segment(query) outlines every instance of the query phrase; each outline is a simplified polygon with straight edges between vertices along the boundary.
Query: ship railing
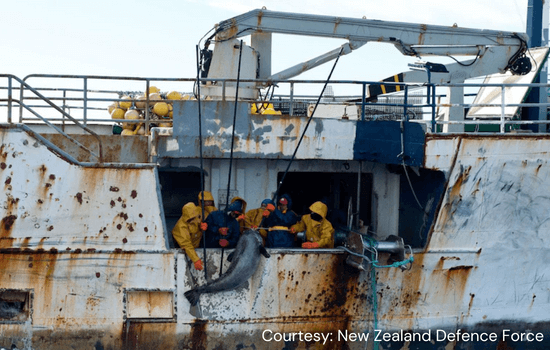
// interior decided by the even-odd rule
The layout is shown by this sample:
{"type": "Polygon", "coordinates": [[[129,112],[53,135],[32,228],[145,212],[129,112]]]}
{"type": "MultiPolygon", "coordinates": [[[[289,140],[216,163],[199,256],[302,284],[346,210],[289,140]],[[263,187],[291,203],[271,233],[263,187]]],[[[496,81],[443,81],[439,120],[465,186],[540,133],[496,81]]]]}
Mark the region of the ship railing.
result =
{"type": "MultiPolygon", "coordinates": [[[[473,132],[479,131],[479,125],[495,126],[497,132],[504,132],[526,125],[544,125],[550,123],[545,117],[535,120],[521,120],[517,117],[522,108],[543,108],[545,116],[549,104],[545,101],[541,103],[519,103],[522,101],[511,101],[507,96],[510,89],[519,88],[529,89],[533,87],[548,88],[548,84],[485,84],[481,83],[449,84],[418,84],[341,80],[329,82],[337,90],[350,91],[345,95],[326,94],[320,98],[320,105],[345,105],[358,110],[354,117],[358,121],[394,119],[424,124],[428,132],[445,132],[445,126],[455,125],[470,126],[473,132]],[[493,99],[490,103],[476,103],[466,100],[462,103],[446,103],[448,89],[455,88],[478,90],[483,87],[493,89],[501,98],[497,101],[493,99]],[[459,120],[443,120],[441,110],[451,108],[459,108],[465,110],[476,108],[485,108],[500,109],[499,116],[492,111],[492,117],[477,118],[466,115],[459,120]],[[399,91],[390,94],[379,95],[376,102],[368,95],[368,87],[382,84],[385,90],[399,91]],[[513,113],[508,112],[510,108],[515,109],[513,113]]],[[[111,125],[122,122],[120,119],[112,119],[107,112],[109,104],[123,101],[123,95],[137,96],[155,85],[162,87],[162,91],[178,91],[194,98],[196,78],[153,78],[110,76],[33,74],[25,77],[19,87],[12,87],[9,81],[10,97],[2,101],[7,102],[8,110],[8,123],[13,120],[13,91],[19,90],[19,122],[43,121],[47,118],[38,117],[29,109],[53,108],[59,112],[57,117],[47,119],[51,124],[58,125],[63,131],[67,120],[83,128],[90,123],[111,125]],[[33,86],[37,83],[46,87],[32,88],[27,82],[32,80],[33,86]],[[63,87],[59,86],[58,80],[63,80],[63,87]]],[[[254,79],[240,81],[263,86],[276,86],[284,94],[273,94],[247,102],[262,105],[272,104],[284,114],[308,117],[308,109],[317,102],[321,89],[325,82],[320,80],[306,80],[270,81],[254,79]]],[[[230,100],[235,99],[227,93],[229,86],[235,87],[235,79],[200,79],[202,85],[213,81],[222,86],[221,100],[230,100]]],[[[125,123],[145,123],[145,130],[159,122],[147,107],[143,112],[143,119],[131,120],[124,120],[125,123]]],[[[165,118],[162,122],[172,122],[172,118],[165,118]]],[[[147,106],[151,102],[145,93],[147,106]]]]}
{"type": "Polygon", "coordinates": [[[0,102],[5,102],[7,107],[7,123],[13,123],[13,110],[14,104],[19,106],[20,111],[25,110],[32,114],[36,118],[68,139],[76,145],[95,157],[101,162],[103,157],[102,144],[99,135],[85,125],[82,124],[76,119],[66,112],[52,101],[46,97],[39,91],[28,84],[23,80],[13,75],[5,74],[0,74],[0,78],[4,78],[7,79],[7,94],[6,98],[0,98],[0,102]],[[20,92],[27,91],[33,94],[35,99],[38,99],[48,106],[62,115],[64,119],[71,121],[76,126],[96,138],[98,143],[98,151],[97,153],[91,150],[66,133],[48,119],[44,117],[31,106],[28,105],[21,99],[14,98],[14,90],[19,90],[20,92]],[[14,87],[14,82],[20,86],[14,87]]]}

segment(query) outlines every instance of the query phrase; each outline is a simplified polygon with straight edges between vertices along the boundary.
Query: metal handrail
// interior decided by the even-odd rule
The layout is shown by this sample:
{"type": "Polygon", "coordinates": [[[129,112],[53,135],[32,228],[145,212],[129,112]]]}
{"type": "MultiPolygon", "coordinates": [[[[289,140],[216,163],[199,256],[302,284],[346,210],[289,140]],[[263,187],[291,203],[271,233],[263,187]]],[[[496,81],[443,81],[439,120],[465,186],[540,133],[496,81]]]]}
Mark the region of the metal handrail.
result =
{"type": "MultiPolygon", "coordinates": [[[[548,107],[549,103],[531,104],[523,103],[519,104],[505,103],[505,95],[507,87],[537,86],[548,87],[548,84],[512,83],[489,83],[434,84],[375,82],[350,80],[331,81],[331,84],[353,84],[358,86],[363,90],[356,103],[361,115],[361,120],[365,120],[365,109],[372,104],[366,102],[366,93],[368,85],[382,84],[388,86],[398,86],[407,92],[413,88],[426,89],[426,103],[418,104],[406,103],[376,103],[375,106],[394,106],[402,108],[402,115],[405,120],[409,117],[407,110],[411,108],[427,108],[422,112],[423,116],[427,110],[431,110],[431,118],[413,121],[432,125],[428,128],[433,132],[437,132],[437,125],[454,124],[461,124],[465,125],[474,124],[501,124],[500,132],[504,132],[506,124],[549,124],[544,120],[523,121],[513,120],[505,114],[505,107],[532,107],[543,106],[548,107]],[[502,99],[500,103],[487,103],[479,104],[465,103],[459,104],[441,103],[435,100],[442,94],[436,94],[436,88],[461,87],[499,87],[502,92],[502,99]],[[499,120],[480,119],[476,120],[447,121],[437,120],[436,109],[440,107],[448,108],[455,107],[469,108],[469,107],[501,107],[502,112],[499,120]]],[[[84,106],[65,106],[71,108],[80,108],[84,110],[83,122],[85,126],[88,121],[98,121],[98,119],[88,119],[87,110],[100,109],[88,106],[90,102],[113,101],[118,99],[93,98],[87,94],[93,92],[110,93],[121,93],[121,91],[95,90],[87,90],[88,81],[95,79],[145,82],[146,90],[152,82],[181,82],[192,83],[196,82],[196,78],[156,78],[109,76],[75,75],[63,75],[34,74],[26,76],[23,80],[34,78],[74,78],[83,80],[84,89],[62,89],[66,91],[80,91],[84,96],[76,98],[63,96],[63,101],[82,101],[84,106]]],[[[272,81],[257,79],[241,79],[242,83],[251,82],[261,84],[289,84],[290,92],[288,96],[289,114],[292,114],[299,97],[295,92],[295,85],[300,84],[314,84],[325,83],[320,80],[296,80],[272,81]]],[[[222,101],[226,96],[225,89],[228,88],[228,83],[237,81],[233,79],[203,79],[199,82],[204,83],[215,81],[219,83],[223,90],[222,95],[222,101]]],[[[144,110],[145,118],[140,120],[148,126],[152,121],[150,117],[148,108],[144,110]]],[[[251,102],[278,103],[282,101],[275,98],[251,102]]],[[[119,120],[105,118],[105,121],[120,122],[119,120]]],[[[171,119],[165,119],[161,121],[170,123],[171,119]]]]}
{"type": "MultiPolygon", "coordinates": [[[[20,105],[20,109],[24,108],[28,110],[48,125],[71,141],[87,151],[99,160],[101,163],[103,159],[103,153],[101,140],[98,134],[81,123],[63,110],[24,81],[14,75],[6,74],[0,74],[0,77],[8,78],[8,119],[11,124],[11,116],[12,104],[15,100],[20,105]],[[97,139],[99,147],[99,155],[97,155],[93,152],[89,150],[74,139],[49,122],[46,118],[44,118],[24,104],[22,101],[13,99],[12,92],[12,79],[18,82],[23,87],[32,92],[46,103],[59,112],[65,117],[72,121],[77,126],[91,134],[97,139]]],[[[21,95],[24,89],[20,89],[21,95]]]]}

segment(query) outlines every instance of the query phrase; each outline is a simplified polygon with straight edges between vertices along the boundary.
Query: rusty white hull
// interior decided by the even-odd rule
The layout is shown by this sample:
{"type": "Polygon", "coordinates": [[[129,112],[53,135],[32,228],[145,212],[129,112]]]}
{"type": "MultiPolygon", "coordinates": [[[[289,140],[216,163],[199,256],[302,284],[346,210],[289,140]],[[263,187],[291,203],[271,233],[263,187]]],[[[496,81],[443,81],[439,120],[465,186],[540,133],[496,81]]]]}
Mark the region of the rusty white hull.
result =
{"type": "MultiPolygon", "coordinates": [[[[24,349],[307,349],[311,348],[344,349],[374,348],[377,329],[387,333],[380,346],[397,349],[422,348],[470,349],[477,348],[546,348],[550,342],[550,269],[547,263],[550,257],[550,191],[549,160],[550,138],[546,135],[427,135],[422,168],[444,173],[442,193],[432,207],[433,217],[424,246],[416,248],[411,269],[379,268],[359,272],[345,263],[346,254],[340,250],[271,250],[246,285],[234,291],[201,296],[200,307],[192,309],[182,293],[205,281],[204,275],[190,268],[183,252],[170,246],[170,226],[166,221],[157,167],[85,167],[69,162],[16,126],[0,128],[0,179],[2,183],[0,241],[0,296],[4,305],[0,313],[0,346],[24,349]],[[452,340],[458,331],[477,336],[497,334],[497,340],[452,340]],[[368,333],[370,339],[354,338],[368,333]]],[[[295,169],[313,171],[332,170],[353,172],[358,169],[373,174],[373,196],[376,200],[372,221],[380,232],[392,233],[399,218],[399,175],[374,162],[352,160],[353,156],[340,153],[332,159],[350,159],[346,169],[329,160],[315,164],[304,158],[295,169]]],[[[263,186],[254,169],[264,169],[269,183],[284,166],[276,160],[257,157],[239,162],[233,188],[252,202],[269,195],[273,186],[263,186]]],[[[215,193],[224,186],[223,159],[209,159],[207,165],[211,190],[215,193]]],[[[221,257],[220,250],[208,249],[206,263],[212,278],[217,278],[221,257]]],[[[197,158],[175,160],[180,167],[196,166],[197,158]]],[[[318,129],[320,138],[332,131],[318,129]]],[[[380,256],[380,264],[384,264],[387,255],[380,256]]]]}

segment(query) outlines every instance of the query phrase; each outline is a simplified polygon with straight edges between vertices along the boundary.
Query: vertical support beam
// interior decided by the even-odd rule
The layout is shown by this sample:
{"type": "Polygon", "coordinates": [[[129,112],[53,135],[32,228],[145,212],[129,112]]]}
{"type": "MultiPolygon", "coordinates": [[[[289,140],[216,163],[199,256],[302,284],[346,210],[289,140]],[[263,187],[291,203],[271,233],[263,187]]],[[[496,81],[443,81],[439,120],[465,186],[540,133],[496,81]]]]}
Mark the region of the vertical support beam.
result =
{"type": "Polygon", "coordinates": [[[8,78],[8,121],[9,124],[13,123],[12,122],[12,99],[13,101],[12,92],[12,79],[10,75],[8,78]]]}
{"type": "MultiPolygon", "coordinates": [[[[542,30],[543,8],[543,0],[528,0],[527,23],[526,33],[529,37],[528,48],[539,47],[542,45],[542,30]]],[[[534,107],[528,107],[522,109],[522,120],[536,121],[546,119],[546,108],[534,107]]],[[[541,87],[533,87],[526,99],[525,103],[541,103],[541,87]]],[[[536,132],[544,131],[545,126],[539,125],[525,125],[522,128],[536,132]]],[[[540,83],[541,79],[540,75],[533,80],[533,83],[540,83]]]]}
{"type": "Polygon", "coordinates": [[[251,45],[259,54],[259,79],[267,79],[271,74],[271,68],[272,46],[272,33],[260,32],[254,32],[251,36],[251,45]]]}
{"type": "MultiPolygon", "coordinates": [[[[448,88],[448,103],[450,106],[446,108],[446,111],[444,119],[446,121],[464,121],[464,86],[454,86],[448,88]]],[[[447,133],[460,132],[464,132],[464,124],[444,124],[443,128],[443,132],[447,133]]]]}
{"type": "Polygon", "coordinates": [[[372,220],[373,226],[377,240],[383,240],[390,235],[398,235],[399,225],[399,212],[400,190],[400,175],[389,172],[383,164],[375,164],[373,171],[373,189],[372,220]]]}

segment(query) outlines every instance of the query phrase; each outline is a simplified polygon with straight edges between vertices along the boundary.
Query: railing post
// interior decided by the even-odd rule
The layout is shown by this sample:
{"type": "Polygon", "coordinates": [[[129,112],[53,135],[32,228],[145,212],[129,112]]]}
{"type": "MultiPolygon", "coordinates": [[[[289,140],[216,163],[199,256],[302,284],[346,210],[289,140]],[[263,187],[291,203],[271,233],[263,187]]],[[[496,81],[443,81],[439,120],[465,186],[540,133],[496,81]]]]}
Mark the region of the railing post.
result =
{"type": "MultiPolygon", "coordinates": [[[[64,88],[63,93],[63,102],[62,109],[65,113],[66,111],[66,91],[64,88]]],[[[66,118],[64,114],[62,114],[62,130],[65,131],[65,120],[66,118]]]]}
{"type": "Polygon", "coordinates": [[[222,101],[225,101],[226,99],[226,80],[223,80],[222,83],[222,101]]]}
{"type": "Polygon", "coordinates": [[[8,77],[8,120],[7,120],[10,125],[12,122],[12,81],[11,77],[8,77]]]}
{"type": "Polygon", "coordinates": [[[365,114],[366,96],[366,84],[364,81],[362,84],[362,92],[361,111],[361,121],[365,121],[365,114]]]}
{"type": "Polygon", "coordinates": [[[149,132],[149,90],[150,84],[149,79],[146,79],[146,85],[145,94],[146,98],[145,113],[145,129],[147,135],[149,132]]]}
{"type": "Polygon", "coordinates": [[[501,85],[501,120],[500,131],[501,133],[505,133],[505,89],[504,85],[501,85]]]}
{"type": "Polygon", "coordinates": [[[408,109],[407,111],[408,103],[408,85],[404,85],[404,106],[403,104],[404,118],[403,118],[407,123],[408,121],[408,109]]]}
{"type": "Polygon", "coordinates": [[[290,82],[290,98],[289,115],[292,116],[293,114],[293,109],[294,91],[294,82],[290,82]]]}
{"type": "Polygon", "coordinates": [[[87,126],[87,77],[84,77],[84,82],[83,99],[84,97],[83,106],[83,125],[86,126],[87,126]]]}
{"type": "Polygon", "coordinates": [[[435,85],[431,84],[429,86],[429,92],[431,89],[431,98],[432,100],[430,101],[432,116],[432,132],[435,133],[437,132],[436,115],[435,111],[436,109],[436,103],[435,105],[436,97],[436,92],[435,85]]]}

